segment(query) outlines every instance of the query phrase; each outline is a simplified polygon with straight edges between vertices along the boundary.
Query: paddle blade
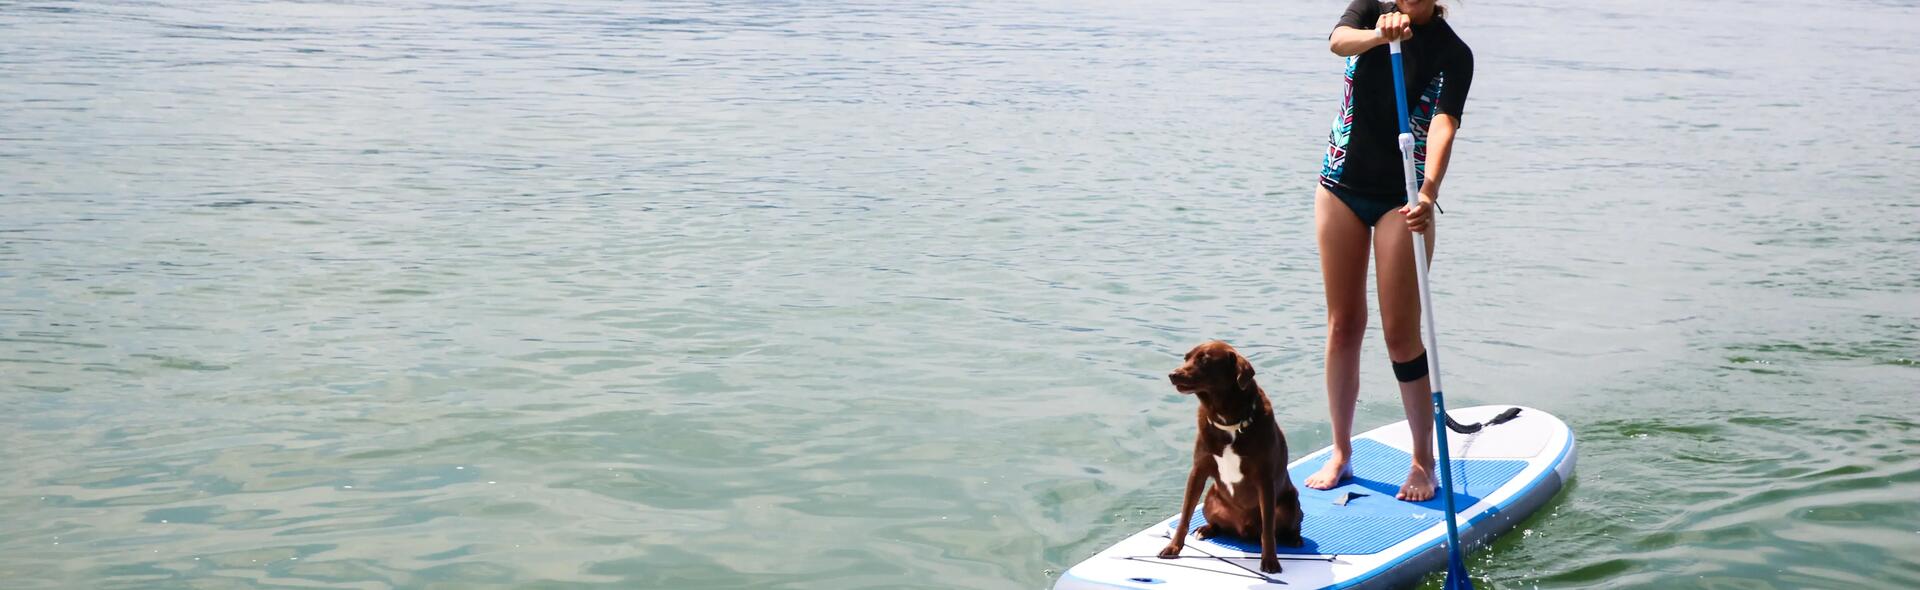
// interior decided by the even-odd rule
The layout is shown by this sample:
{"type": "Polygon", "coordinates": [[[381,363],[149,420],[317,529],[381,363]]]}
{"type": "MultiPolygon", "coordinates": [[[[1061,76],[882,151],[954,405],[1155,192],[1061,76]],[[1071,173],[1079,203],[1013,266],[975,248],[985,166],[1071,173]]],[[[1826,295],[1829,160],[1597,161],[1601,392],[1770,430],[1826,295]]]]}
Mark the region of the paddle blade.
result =
{"type": "Polygon", "coordinates": [[[1446,590],[1473,590],[1474,587],[1461,560],[1456,555],[1450,560],[1446,580],[1443,586],[1446,590]]]}

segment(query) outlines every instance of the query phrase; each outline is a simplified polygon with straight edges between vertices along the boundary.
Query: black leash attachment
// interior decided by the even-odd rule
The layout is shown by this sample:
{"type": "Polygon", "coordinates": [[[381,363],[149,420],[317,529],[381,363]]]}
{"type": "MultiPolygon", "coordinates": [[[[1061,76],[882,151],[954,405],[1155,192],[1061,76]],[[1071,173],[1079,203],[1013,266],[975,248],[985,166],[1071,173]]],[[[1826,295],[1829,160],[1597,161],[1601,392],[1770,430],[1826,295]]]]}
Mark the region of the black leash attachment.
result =
{"type": "Polygon", "coordinates": [[[1446,424],[1450,430],[1463,434],[1476,434],[1488,426],[1498,425],[1512,420],[1520,414],[1522,408],[1514,407],[1506,410],[1495,417],[1485,422],[1472,424],[1462,424],[1454,420],[1450,414],[1446,417],[1446,424]]]}

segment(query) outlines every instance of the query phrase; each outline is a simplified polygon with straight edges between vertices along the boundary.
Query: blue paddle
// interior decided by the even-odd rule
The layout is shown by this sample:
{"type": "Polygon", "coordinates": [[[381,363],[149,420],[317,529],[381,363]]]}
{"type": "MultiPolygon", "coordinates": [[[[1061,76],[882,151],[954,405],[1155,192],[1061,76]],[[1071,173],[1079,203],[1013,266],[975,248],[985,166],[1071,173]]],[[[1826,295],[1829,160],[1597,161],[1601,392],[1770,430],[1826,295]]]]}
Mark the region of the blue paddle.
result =
{"type": "MultiPolygon", "coordinates": [[[[1473,586],[1467,574],[1457,528],[1450,463],[1447,417],[1443,399],[1438,359],[1436,325],[1429,293],[1428,267],[1424,235],[1414,231],[1413,238],[1421,310],[1424,321],[1426,347],[1437,438],[1437,459],[1441,472],[1441,489],[1446,516],[1449,565],[1444,587],[1448,590],[1472,590],[1473,586]]],[[[1403,70],[1401,45],[1399,41],[1389,41],[1399,127],[1398,144],[1401,153],[1406,194],[1410,206],[1418,203],[1419,182],[1416,178],[1414,158],[1415,141],[1410,128],[1403,70]]]]}

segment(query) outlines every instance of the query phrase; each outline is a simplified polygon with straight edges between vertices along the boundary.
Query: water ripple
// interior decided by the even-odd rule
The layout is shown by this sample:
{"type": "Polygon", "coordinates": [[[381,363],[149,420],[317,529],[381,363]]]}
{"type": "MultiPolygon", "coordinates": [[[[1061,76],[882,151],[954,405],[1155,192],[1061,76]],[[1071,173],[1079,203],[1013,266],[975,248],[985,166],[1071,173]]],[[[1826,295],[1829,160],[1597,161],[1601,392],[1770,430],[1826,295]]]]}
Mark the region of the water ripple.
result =
{"type": "MultiPolygon", "coordinates": [[[[748,3],[707,1],[345,4],[102,0],[0,6],[0,401],[0,576],[12,588],[289,587],[1028,588],[1173,509],[1193,408],[1163,382],[1178,354],[1199,339],[1225,337],[1250,353],[1296,449],[1327,444],[1320,359],[1325,327],[1309,197],[1338,87],[1338,62],[1323,49],[1331,8],[1253,3],[748,3]]],[[[1920,348],[1911,155],[1919,51],[1896,42],[1901,3],[1695,5],[1622,0],[1566,6],[1453,4],[1481,70],[1452,176],[1434,287],[1458,403],[1520,400],[1568,418],[1582,436],[1581,476],[1552,506],[1473,559],[1489,585],[1576,587],[1920,587],[1919,423],[1904,413],[1920,348]]],[[[1377,337],[1369,339],[1361,422],[1398,418],[1377,337]]]]}

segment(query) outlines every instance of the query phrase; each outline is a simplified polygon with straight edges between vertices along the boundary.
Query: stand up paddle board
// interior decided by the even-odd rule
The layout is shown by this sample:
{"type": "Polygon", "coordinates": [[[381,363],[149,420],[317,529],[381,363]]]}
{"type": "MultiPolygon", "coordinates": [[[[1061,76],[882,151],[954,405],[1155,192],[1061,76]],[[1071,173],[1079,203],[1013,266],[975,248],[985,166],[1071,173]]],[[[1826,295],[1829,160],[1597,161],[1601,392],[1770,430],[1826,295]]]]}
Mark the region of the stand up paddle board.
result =
{"type": "MultiPolygon", "coordinates": [[[[1156,555],[1170,542],[1176,522],[1172,517],[1127,538],[1066,571],[1053,588],[1057,590],[1126,589],[1162,590],[1394,588],[1414,584],[1427,574],[1447,566],[1445,514],[1441,497],[1415,503],[1394,498],[1411,465],[1411,434],[1404,420],[1353,437],[1352,477],[1333,490],[1313,490],[1302,485],[1330,456],[1331,446],[1290,463],[1289,472],[1301,496],[1304,546],[1276,548],[1283,573],[1260,573],[1258,540],[1217,537],[1204,540],[1190,536],[1179,559],[1161,559],[1156,555]]],[[[1545,505],[1573,475],[1575,439],[1567,424],[1543,411],[1523,407],[1511,421],[1488,425],[1474,435],[1450,434],[1457,526],[1465,548],[1483,545],[1545,505]]],[[[1452,418],[1465,423],[1486,422],[1514,406],[1480,406],[1450,411],[1452,418]]],[[[1200,509],[1174,518],[1193,518],[1193,529],[1205,523],[1200,509]]]]}

